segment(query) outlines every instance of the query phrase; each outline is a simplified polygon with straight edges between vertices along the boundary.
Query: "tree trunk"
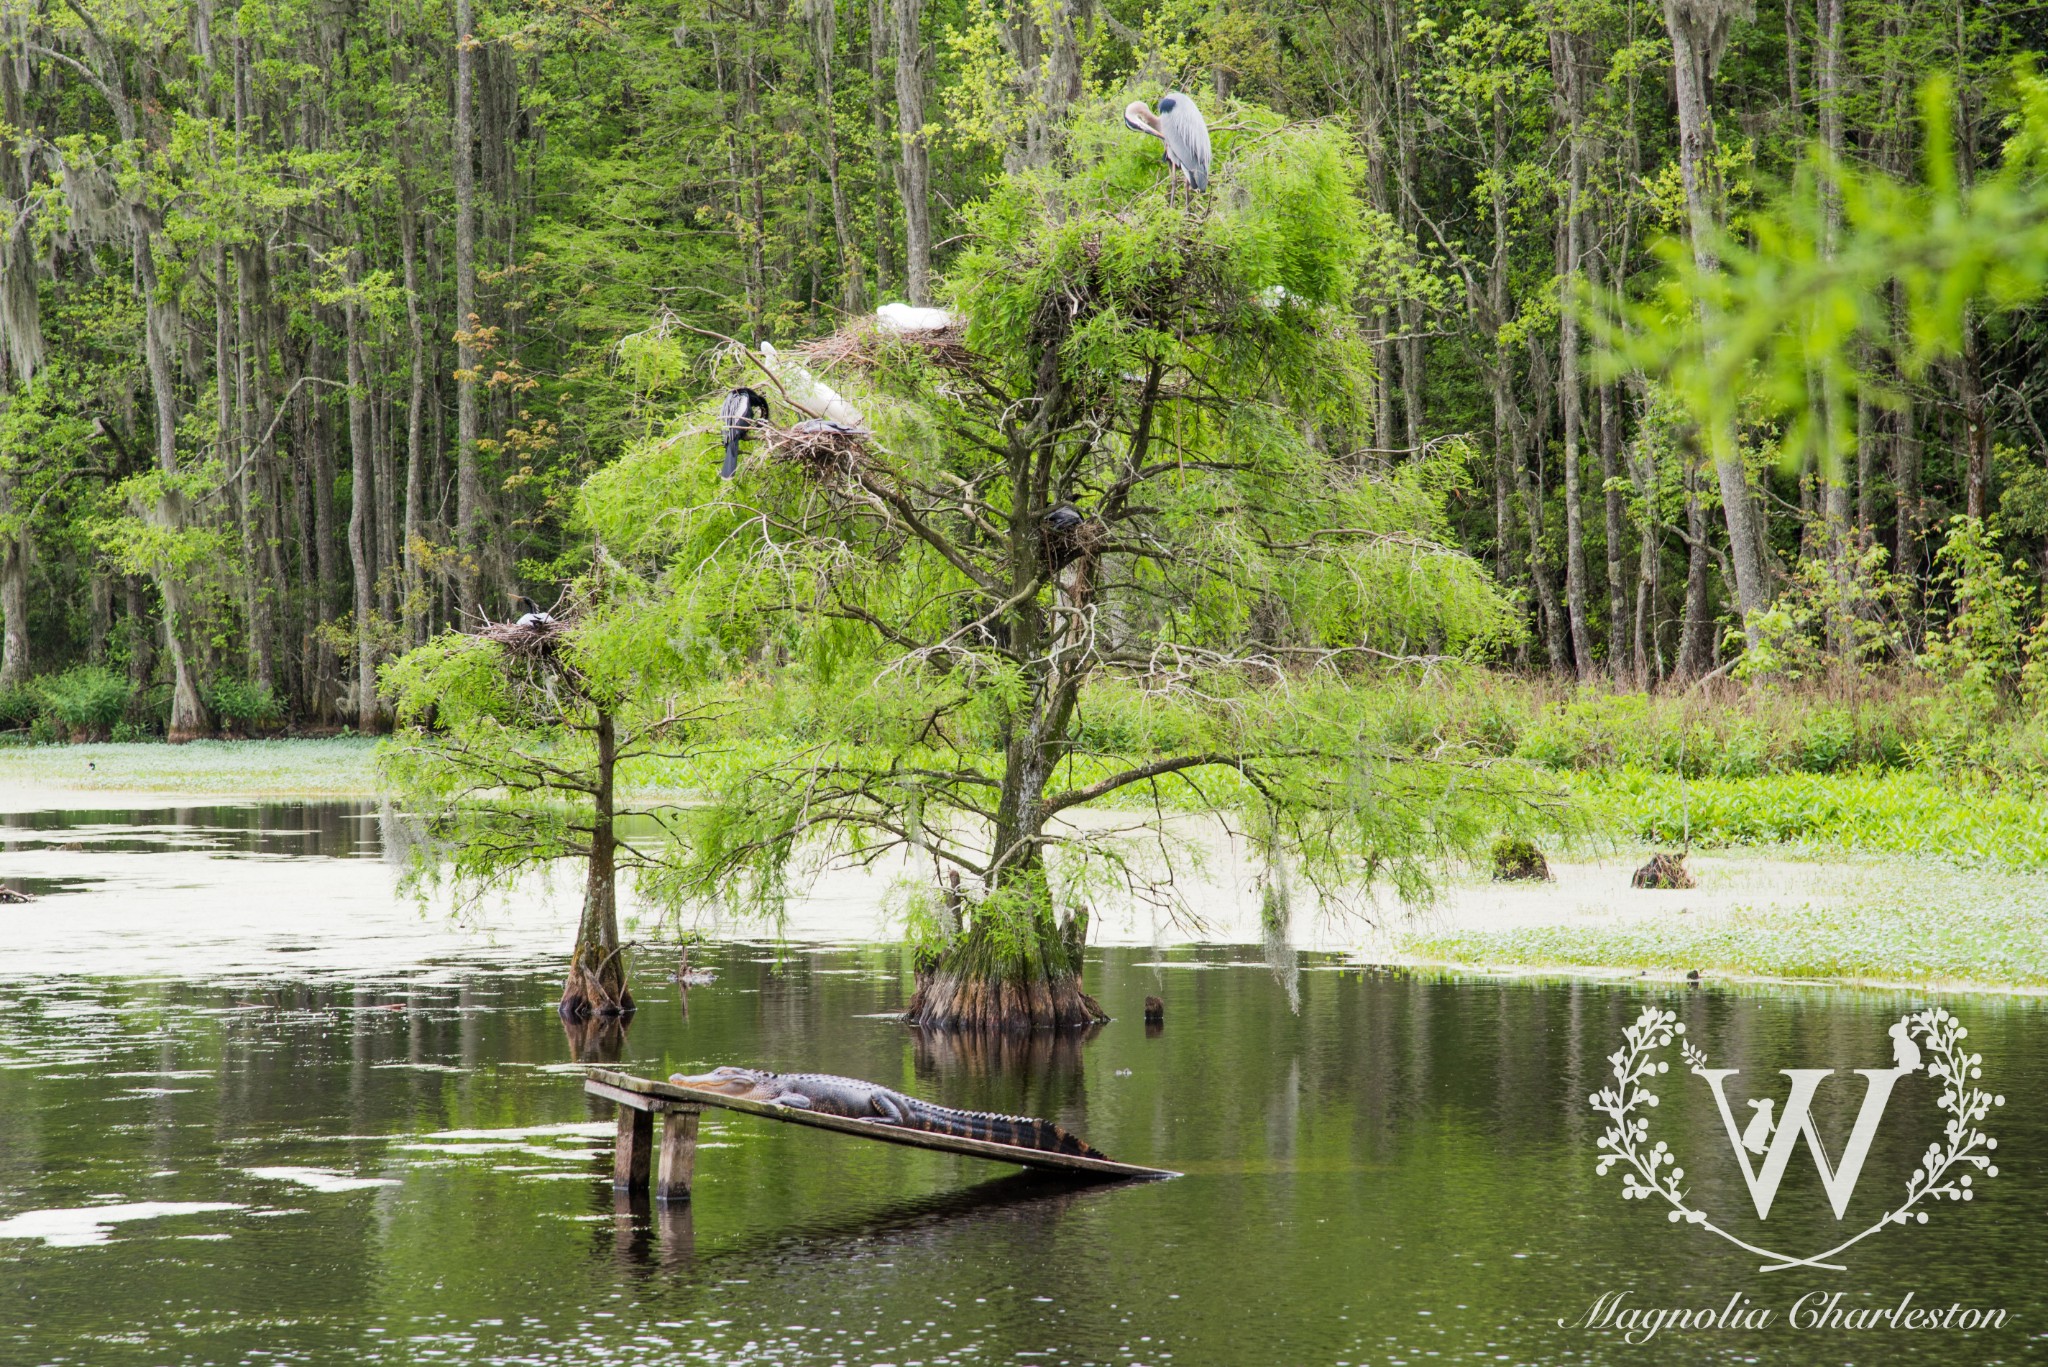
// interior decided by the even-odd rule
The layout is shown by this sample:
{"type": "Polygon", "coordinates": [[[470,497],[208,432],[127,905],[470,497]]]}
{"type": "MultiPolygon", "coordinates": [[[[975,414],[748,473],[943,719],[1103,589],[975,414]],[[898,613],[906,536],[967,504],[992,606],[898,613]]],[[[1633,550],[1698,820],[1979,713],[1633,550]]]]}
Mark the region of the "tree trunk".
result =
{"type": "Polygon", "coordinates": [[[480,550],[477,533],[482,495],[478,462],[479,410],[476,373],[479,366],[476,285],[475,131],[473,113],[475,41],[473,37],[472,0],[455,0],[456,68],[452,149],[454,179],[458,436],[457,448],[456,575],[458,613],[475,611],[480,550]]]}
{"type": "MultiPolygon", "coordinates": [[[[1825,377],[1820,471],[1824,489],[1823,510],[1829,568],[1835,584],[1835,604],[1828,617],[1829,652],[1839,666],[1853,663],[1854,633],[1847,611],[1854,551],[1849,525],[1848,463],[1844,456],[1849,436],[1840,385],[1825,377]]],[[[1834,170],[1844,153],[1842,97],[1842,0],[1816,0],[1817,27],[1816,40],[1817,89],[1821,142],[1831,165],[1820,182],[1824,228],[1822,251],[1831,258],[1837,250],[1842,225],[1842,201],[1834,170]]]]}
{"type": "Polygon", "coordinates": [[[248,580],[246,600],[249,634],[248,657],[256,685],[269,692],[276,688],[272,597],[282,586],[282,580],[266,574],[271,549],[264,525],[269,512],[263,483],[270,464],[264,436],[271,428],[270,365],[259,329],[254,280],[255,247],[240,247],[236,253],[236,315],[240,344],[238,357],[243,459],[237,494],[242,510],[242,545],[248,580]]]}
{"type": "MultiPolygon", "coordinates": [[[[0,645],[0,689],[12,688],[27,682],[31,671],[30,642],[28,632],[28,569],[30,558],[30,544],[25,528],[15,534],[0,537],[0,624],[4,624],[4,645],[0,645]]],[[[12,513],[13,492],[11,476],[0,474],[0,517],[12,513]]]]}
{"type": "MultiPolygon", "coordinates": [[[[374,488],[360,305],[352,294],[345,308],[348,396],[347,401],[352,473],[351,506],[347,532],[354,586],[356,729],[367,735],[379,729],[373,645],[373,569],[369,544],[374,488]]],[[[350,277],[355,274],[351,253],[350,277]]]]}
{"type": "Polygon", "coordinates": [[[864,275],[839,156],[835,110],[833,65],[836,46],[836,6],[833,0],[812,0],[811,27],[819,93],[823,159],[831,195],[834,232],[839,254],[841,308],[852,316],[866,310],[864,275]]]}
{"type": "Polygon", "coordinates": [[[871,127],[871,154],[876,172],[874,183],[874,287],[877,299],[887,294],[894,273],[892,219],[887,194],[894,180],[890,168],[897,159],[890,154],[890,134],[885,84],[885,67],[891,47],[891,25],[887,0],[868,0],[869,38],[868,46],[869,108],[871,127]]]}
{"type": "Polygon", "coordinates": [[[1553,671],[1566,672],[1572,668],[1567,617],[1558,597],[1557,570],[1551,565],[1543,543],[1546,483],[1540,463],[1550,427],[1549,401],[1551,380],[1545,352],[1532,334],[1527,340],[1530,359],[1530,385],[1537,409],[1533,423],[1524,429],[1520,445],[1517,478],[1522,497],[1528,543],[1529,569],[1541,616],[1548,662],[1553,671]]]}
{"type": "MultiPolygon", "coordinates": [[[[1675,88],[1680,137],[1679,158],[1695,267],[1704,273],[1719,270],[1712,242],[1716,229],[1713,149],[1714,135],[1709,102],[1711,81],[1734,18],[1749,13],[1747,5],[1726,0],[1664,0],[1665,25],[1672,42],[1675,88]]],[[[1754,614],[1766,607],[1766,567],[1746,473],[1731,418],[1717,418],[1703,434],[1720,484],[1738,605],[1751,646],[1755,644],[1754,614]]]]}
{"type": "Polygon", "coordinates": [[[1920,453],[1917,439],[1916,410],[1910,394],[1903,394],[1892,419],[1892,479],[1894,487],[1894,560],[1896,572],[1917,600],[1922,571],[1921,538],[1924,526],[1920,513],[1920,453]]]}
{"type": "Polygon", "coordinates": [[[1660,549],[1656,524],[1656,468],[1653,444],[1646,440],[1638,440],[1639,459],[1630,463],[1643,508],[1640,527],[1637,585],[1634,616],[1633,661],[1636,688],[1648,690],[1661,672],[1661,657],[1657,639],[1656,611],[1659,592],[1660,549]]]}
{"type": "Polygon", "coordinates": [[[1705,508],[1699,496],[1699,466],[1694,449],[1687,449],[1684,477],[1687,521],[1688,559],[1686,589],[1679,646],[1674,672],[1680,682],[1690,682],[1712,669],[1716,652],[1708,591],[1709,533],[1705,508]]]}
{"type": "Polygon", "coordinates": [[[585,900],[559,1010],[564,1019],[628,1016],[636,1009],[627,979],[618,923],[616,893],[615,776],[617,749],[615,722],[611,711],[600,710],[596,719],[597,767],[585,900]]]}
{"type": "Polygon", "coordinates": [[[1578,286],[1584,258],[1583,205],[1586,173],[1584,140],[1581,134],[1582,78],[1578,68],[1579,55],[1568,33],[1554,27],[1549,40],[1554,81],[1560,90],[1568,126],[1567,173],[1561,209],[1560,236],[1562,246],[1558,390],[1563,420],[1566,533],[1566,592],[1573,657],[1579,679],[1589,683],[1597,673],[1589,619],[1581,451],[1584,438],[1583,397],[1580,379],[1580,324],[1578,314],[1578,286]]]}
{"type": "MultiPolygon", "coordinates": [[[[177,429],[178,407],[172,363],[180,329],[175,306],[163,300],[152,255],[155,233],[139,207],[133,211],[133,259],[143,295],[145,359],[155,401],[158,470],[165,475],[177,474],[177,429]]],[[[166,738],[173,743],[188,741],[206,733],[207,723],[187,642],[193,627],[188,589],[176,571],[167,569],[156,576],[163,604],[166,645],[172,662],[173,696],[166,738]]],[[[174,535],[183,527],[186,509],[183,497],[174,491],[159,498],[152,512],[164,529],[174,535]]]]}
{"type": "Polygon", "coordinates": [[[402,533],[403,595],[400,613],[404,640],[414,644],[425,640],[428,614],[425,607],[419,554],[424,487],[422,419],[426,396],[425,340],[419,305],[416,216],[408,191],[402,188],[400,216],[407,317],[410,342],[410,375],[406,438],[406,465],[402,533]]]}
{"type": "Polygon", "coordinates": [[[1991,432],[1983,389],[1975,320],[1966,315],[1964,322],[1964,347],[1954,364],[1959,402],[1964,430],[1965,480],[1965,512],[1970,518],[1982,520],[1989,515],[1988,496],[1991,468],[1991,432]]]}
{"type": "Polygon", "coordinates": [[[1611,382],[1599,385],[1599,442],[1602,476],[1606,569],[1609,598],[1608,668],[1613,679],[1619,684],[1626,676],[1628,600],[1624,577],[1624,542],[1626,512],[1620,477],[1620,418],[1615,387],[1611,382]]]}
{"type": "Polygon", "coordinates": [[[1084,991],[1072,951],[1048,905],[1035,915],[1024,935],[973,914],[968,928],[929,962],[916,966],[914,994],[903,1019],[909,1025],[937,1029],[1023,1031],[1088,1029],[1109,1019],[1098,1003],[1084,991]]]}
{"type": "Polygon", "coordinates": [[[924,130],[925,72],[927,57],[921,37],[922,0],[892,0],[895,21],[897,58],[895,78],[901,163],[901,190],[905,228],[907,292],[911,304],[921,306],[930,304],[931,243],[928,144],[924,130]]]}

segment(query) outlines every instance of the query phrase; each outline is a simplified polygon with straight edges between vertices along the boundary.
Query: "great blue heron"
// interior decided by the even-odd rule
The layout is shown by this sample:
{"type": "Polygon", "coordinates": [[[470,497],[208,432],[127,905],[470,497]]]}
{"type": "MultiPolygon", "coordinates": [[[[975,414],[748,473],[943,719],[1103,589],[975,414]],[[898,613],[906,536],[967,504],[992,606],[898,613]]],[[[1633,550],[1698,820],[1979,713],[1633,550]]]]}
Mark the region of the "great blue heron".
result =
{"type": "Polygon", "coordinates": [[[1196,191],[1207,190],[1211,164],[1211,144],[1206,122],[1190,96],[1174,90],[1161,97],[1156,114],[1141,101],[1133,101],[1125,108],[1124,119],[1130,128],[1158,138],[1164,143],[1166,160],[1196,191]]]}
{"type": "Polygon", "coordinates": [[[722,406],[721,413],[725,456],[720,473],[722,479],[731,479],[736,471],[740,443],[756,424],[765,421],[769,414],[769,405],[765,397],[750,388],[738,387],[729,392],[722,406]]]}

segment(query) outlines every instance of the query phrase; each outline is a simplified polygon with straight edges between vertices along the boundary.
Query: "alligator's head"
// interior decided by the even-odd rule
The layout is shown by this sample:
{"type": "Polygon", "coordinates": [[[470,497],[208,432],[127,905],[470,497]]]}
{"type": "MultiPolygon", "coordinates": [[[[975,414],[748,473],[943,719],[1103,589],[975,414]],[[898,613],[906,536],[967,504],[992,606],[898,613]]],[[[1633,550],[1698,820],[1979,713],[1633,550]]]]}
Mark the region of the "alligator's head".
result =
{"type": "Polygon", "coordinates": [[[737,1098],[773,1103],[784,1092],[784,1086],[775,1074],[760,1070],[728,1066],[718,1068],[707,1074],[692,1076],[677,1073],[669,1079],[674,1084],[700,1090],[710,1091],[737,1098]]]}

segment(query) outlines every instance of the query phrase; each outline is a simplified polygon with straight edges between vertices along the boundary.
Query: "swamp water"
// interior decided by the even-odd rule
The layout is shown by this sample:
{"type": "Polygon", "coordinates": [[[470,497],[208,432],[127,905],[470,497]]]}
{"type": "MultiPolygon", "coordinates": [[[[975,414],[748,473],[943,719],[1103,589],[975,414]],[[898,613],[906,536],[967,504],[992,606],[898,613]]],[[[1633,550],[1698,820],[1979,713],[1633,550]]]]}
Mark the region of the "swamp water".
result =
{"type": "MultiPolygon", "coordinates": [[[[1086,1041],[920,1038],[891,1021],[909,986],[900,951],[882,944],[725,942],[692,957],[719,977],[682,997],[651,951],[637,968],[642,1006],[618,1066],[654,1075],[733,1062],[861,1075],[955,1105],[1051,1116],[1115,1157],[1184,1172],[1166,1183],[1074,1188],[977,1161],[707,1113],[694,1203],[662,1210],[610,1190],[611,1108],[585,1098],[554,1003],[567,913],[524,910],[465,926],[394,901],[375,809],[333,804],[19,814],[0,821],[0,882],[37,889],[40,901],[0,907],[0,1363],[912,1363],[2015,1362],[2048,1357],[2048,1011],[2031,998],[1949,997],[2004,1104],[1985,1118],[2000,1172],[1842,1254],[1845,1271],[1779,1270],[1595,1173],[1605,1121],[1586,1105],[1644,1005],[1670,1008],[1728,1081],[1738,1124],[1754,1114],[1741,1098],[1787,1093],[1779,1067],[1888,1067],[1890,1023],[1931,1001],[1886,992],[1452,980],[1222,945],[1092,950],[1086,979],[1117,1020],[1086,1041]],[[1912,1305],[2004,1311],[2002,1328],[1791,1327],[1786,1312],[1816,1290],[1838,1311],[1912,1305]],[[1593,1305],[1622,1292],[1629,1308],[1770,1310],[1764,1329],[1665,1327],[1642,1343],[1580,1325],[1593,1305]],[[1146,994],[1168,1002],[1163,1030],[1140,1023],[1146,994]]],[[[1768,1223],[1757,1221],[1714,1103],[1671,1045],[1646,1140],[1682,1154],[1691,1202],[1745,1240],[1806,1255],[1834,1245],[1901,1202],[1915,1160],[1946,1118],[1925,1073],[1901,1079],[1840,1223],[1803,1145],[1793,1153],[1768,1223]]],[[[1815,1125],[1839,1161],[1864,1085],[1844,1074],[1817,1096],[1815,1125]]]]}

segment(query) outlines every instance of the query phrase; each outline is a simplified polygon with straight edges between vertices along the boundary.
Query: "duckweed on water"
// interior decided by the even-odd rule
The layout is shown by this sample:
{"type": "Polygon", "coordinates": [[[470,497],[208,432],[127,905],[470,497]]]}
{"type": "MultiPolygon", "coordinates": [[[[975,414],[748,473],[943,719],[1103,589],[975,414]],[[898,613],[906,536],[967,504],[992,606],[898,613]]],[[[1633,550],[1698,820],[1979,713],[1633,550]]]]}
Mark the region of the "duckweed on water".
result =
{"type": "Polygon", "coordinates": [[[153,743],[11,746],[0,748],[0,785],[42,788],[218,794],[257,797],[304,797],[375,796],[378,790],[373,764],[376,741],[369,737],[341,736],[332,738],[193,742],[181,745],[153,743]]]}
{"type": "Polygon", "coordinates": [[[2048,901],[2037,876],[1986,872],[1914,877],[1904,895],[1882,891],[1901,882],[1877,863],[1858,889],[1871,899],[1852,906],[1811,904],[1795,908],[1739,909],[1723,916],[1659,916],[1631,923],[1590,926],[1553,925],[1492,932],[1460,932],[1410,937],[1401,948],[1417,959],[1479,967],[1572,968],[1593,966],[1799,979],[1850,979],[1911,983],[1963,983],[2005,988],[2048,987],[2048,901]]]}

